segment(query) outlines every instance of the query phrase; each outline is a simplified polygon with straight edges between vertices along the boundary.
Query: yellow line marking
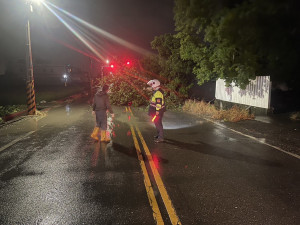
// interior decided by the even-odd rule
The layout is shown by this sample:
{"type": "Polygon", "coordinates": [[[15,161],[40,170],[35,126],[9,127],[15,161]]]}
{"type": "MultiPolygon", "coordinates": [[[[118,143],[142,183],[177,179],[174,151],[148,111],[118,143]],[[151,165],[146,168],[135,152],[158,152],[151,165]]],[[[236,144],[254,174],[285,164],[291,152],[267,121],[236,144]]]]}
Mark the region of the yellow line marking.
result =
{"type": "Polygon", "coordinates": [[[143,159],[142,154],[134,129],[132,125],[130,125],[130,127],[132,134],[133,139],[137,154],[140,165],[143,173],[144,179],[144,183],[146,190],[149,202],[151,207],[153,211],[153,215],[154,219],[158,225],[163,225],[164,223],[156,200],[152,186],[150,180],[145,164],[144,160],[143,159]]]}
{"type": "Polygon", "coordinates": [[[152,156],[146,143],[138,127],[136,125],[135,127],[144,149],[150,165],[150,167],[153,173],[154,177],[155,180],[164,203],[170,218],[172,224],[175,225],[180,225],[181,223],[178,216],[177,215],[171,200],[169,196],[161,178],[159,174],[153,161],[152,156]]]}
{"type": "MultiPolygon", "coordinates": [[[[180,219],[179,218],[174,208],[171,200],[169,196],[161,178],[159,174],[153,161],[152,156],[146,143],[138,127],[136,125],[135,128],[137,131],[137,132],[142,144],[147,157],[156,183],[166,208],[170,219],[172,224],[175,225],[181,225],[180,219]]],[[[131,112],[132,116],[134,116],[130,108],[131,107],[128,107],[130,112],[131,112]]]]}
{"type": "Polygon", "coordinates": [[[11,146],[23,139],[35,132],[37,131],[31,131],[22,136],[16,139],[11,142],[0,148],[0,152],[1,152],[11,146]]]}

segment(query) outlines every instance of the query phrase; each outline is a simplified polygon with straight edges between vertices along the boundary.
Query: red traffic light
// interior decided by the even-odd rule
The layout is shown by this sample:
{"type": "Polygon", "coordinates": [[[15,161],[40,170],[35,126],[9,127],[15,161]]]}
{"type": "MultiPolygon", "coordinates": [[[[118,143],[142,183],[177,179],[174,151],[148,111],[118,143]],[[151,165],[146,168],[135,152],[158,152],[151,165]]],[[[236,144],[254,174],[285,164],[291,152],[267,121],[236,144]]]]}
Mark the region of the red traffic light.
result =
{"type": "Polygon", "coordinates": [[[130,61],[127,61],[126,64],[129,65],[130,65],[130,61]]]}

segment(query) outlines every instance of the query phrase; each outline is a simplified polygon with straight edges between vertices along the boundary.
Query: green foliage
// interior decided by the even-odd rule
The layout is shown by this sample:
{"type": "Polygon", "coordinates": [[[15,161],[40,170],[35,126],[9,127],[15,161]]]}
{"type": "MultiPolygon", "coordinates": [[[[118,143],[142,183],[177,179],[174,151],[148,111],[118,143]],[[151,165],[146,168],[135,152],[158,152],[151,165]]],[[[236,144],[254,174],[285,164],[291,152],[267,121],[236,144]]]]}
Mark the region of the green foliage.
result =
{"type": "Polygon", "coordinates": [[[7,115],[15,113],[26,110],[26,105],[9,105],[5,106],[0,106],[0,117],[3,117],[7,115]]]}
{"type": "Polygon", "coordinates": [[[156,55],[149,55],[141,59],[139,64],[141,68],[140,68],[146,75],[147,76],[151,77],[151,74],[160,74],[160,73],[162,70],[163,69],[159,63],[159,57],[156,55]]]}
{"type": "Polygon", "coordinates": [[[165,99],[165,103],[167,110],[171,109],[172,110],[179,110],[181,109],[183,104],[184,104],[184,98],[180,97],[174,93],[172,92],[170,93],[168,94],[170,95],[166,95],[165,99]]]}
{"type": "MultiPolygon", "coordinates": [[[[160,56],[154,57],[152,55],[152,59],[148,58],[142,60],[142,64],[146,63],[150,60],[152,60],[152,65],[154,61],[158,65],[153,68],[161,68],[159,73],[160,75],[154,74],[156,73],[150,72],[151,68],[148,69],[150,70],[146,75],[148,80],[153,79],[157,79],[161,82],[161,86],[164,92],[166,105],[168,109],[179,109],[185,100],[188,96],[188,91],[193,85],[191,80],[188,76],[186,79],[186,74],[182,73],[180,74],[173,71],[171,66],[166,64],[168,63],[159,57],[160,56]]],[[[145,69],[147,66],[145,64],[145,69]]]]}
{"type": "Polygon", "coordinates": [[[180,45],[180,40],[171,34],[167,34],[156,37],[151,44],[153,49],[157,50],[158,52],[157,62],[161,68],[159,74],[165,78],[168,85],[173,91],[177,92],[181,95],[187,97],[188,90],[189,90],[194,80],[194,76],[192,74],[193,65],[194,63],[190,61],[181,59],[179,51],[180,45]]]}
{"type": "Polygon", "coordinates": [[[190,61],[183,61],[180,57],[179,50],[180,44],[179,40],[174,35],[170,34],[166,34],[156,37],[151,44],[153,49],[155,49],[158,51],[158,55],[152,55],[145,58],[141,60],[141,67],[145,69],[147,80],[156,79],[160,80],[162,88],[165,93],[165,97],[166,105],[168,109],[176,109],[180,108],[185,99],[188,97],[188,92],[191,87],[194,80],[194,76],[192,74],[193,63],[190,61]]]}
{"type": "Polygon", "coordinates": [[[134,69],[129,69],[116,71],[112,74],[105,76],[103,80],[98,80],[97,87],[101,87],[105,84],[110,85],[110,95],[109,93],[111,104],[118,105],[127,105],[131,102],[133,106],[139,106],[147,104],[149,99],[149,94],[145,90],[147,87],[146,83],[142,81],[141,74],[137,73],[138,72],[134,69]]]}
{"type": "Polygon", "coordinates": [[[194,62],[193,71],[200,85],[206,81],[218,78],[224,78],[227,84],[234,82],[243,88],[248,84],[249,80],[262,75],[271,75],[272,80],[280,82],[285,81],[292,85],[299,84],[299,76],[296,75],[300,52],[299,37],[300,32],[299,25],[300,18],[298,13],[299,5],[296,1],[289,1],[255,0],[251,1],[245,0],[230,0],[226,1],[210,0],[189,1],[185,0],[175,0],[174,16],[176,29],[177,32],[175,36],[180,42],[179,51],[181,60],[188,60],[194,62]]]}
{"type": "MultiPolygon", "coordinates": [[[[127,105],[131,102],[133,106],[149,106],[149,101],[152,95],[152,91],[148,90],[149,86],[147,84],[148,80],[156,78],[162,82],[162,88],[164,91],[165,101],[167,109],[179,109],[184,102],[185,98],[185,93],[187,93],[188,87],[180,86],[180,79],[176,78],[170,82],[164,80],[163,77],[152,77],[153,73],[145,69],[147,65],[145,67],[139,68],[138,66],[129,68],[122,68],[115,70],[111,75],[105,76],[103,80],[98,79],[96,87],[101,88],[105,83],[111,86],[109,95],[111,103],[115,105],[127,105]],[[177,88],[179,92],[173,91],[177,88]]],[[[154,68],[160,68],[160,65],[155,66],[155,62],[154,58],[148,58],[143,60],[140,64],[147,62],[154,66],[154,68]]]]}

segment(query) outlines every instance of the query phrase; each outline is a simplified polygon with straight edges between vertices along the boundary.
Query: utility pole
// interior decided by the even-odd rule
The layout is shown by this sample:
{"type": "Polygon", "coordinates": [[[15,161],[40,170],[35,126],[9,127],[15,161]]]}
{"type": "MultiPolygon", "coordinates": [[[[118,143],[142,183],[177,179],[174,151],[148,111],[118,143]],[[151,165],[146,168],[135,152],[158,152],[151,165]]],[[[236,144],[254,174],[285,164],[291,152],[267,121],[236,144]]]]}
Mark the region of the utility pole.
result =
{"type": "MultiPolygon", "coordinates": [[[[26,82],[27,102],[27,110],[29,115],[35,115],[36,113],[36,109],[35,92],[34,83],[33,68],[32,53],[31,44],[30,25],[30,11],[28,14],[26,29],[26,38],[27,42],[26,43],[27,47],[26,56],[26,61],[27,71],[26,82]]],[[[30,9],[31,13],[33,11],[31,2],[28,2],[30,9]]]]}

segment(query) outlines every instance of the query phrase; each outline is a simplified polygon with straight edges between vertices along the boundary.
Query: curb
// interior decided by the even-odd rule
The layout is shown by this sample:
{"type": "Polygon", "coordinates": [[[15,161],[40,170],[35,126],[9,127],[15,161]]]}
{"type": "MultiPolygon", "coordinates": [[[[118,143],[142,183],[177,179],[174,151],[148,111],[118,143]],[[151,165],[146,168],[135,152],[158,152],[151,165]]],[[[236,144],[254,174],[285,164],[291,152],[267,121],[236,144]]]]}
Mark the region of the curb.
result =
{"type": "Polygon", "coordinates": [[[27,115],[27,110],[23,111],[22,111],[15,113],[6,115],[3,117],[3,121],[6,122],[11,120],[15,118],[20,116],[24,116],[27,115]]]}

